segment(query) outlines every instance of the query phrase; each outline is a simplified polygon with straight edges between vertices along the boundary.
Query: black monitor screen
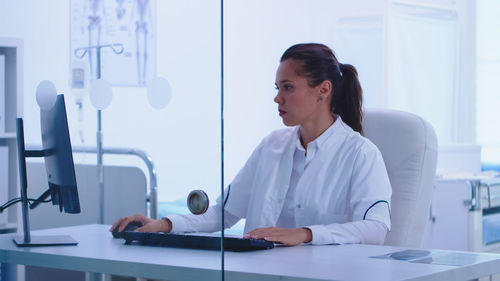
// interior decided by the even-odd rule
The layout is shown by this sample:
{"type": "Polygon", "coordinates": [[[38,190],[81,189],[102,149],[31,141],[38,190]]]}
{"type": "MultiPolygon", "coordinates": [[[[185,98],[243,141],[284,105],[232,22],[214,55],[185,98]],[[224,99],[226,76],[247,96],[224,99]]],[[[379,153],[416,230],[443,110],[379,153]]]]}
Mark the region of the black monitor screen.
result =
{"type": "Polygon", "coordinates": [[[60,206],[67,213],[80,213],[80,207],[75,173],[67,119],[64,99],[64,95],[58,95],[55,105],[49,110],[41,110],[41,122],[42,142],[45,153],[45,165],[47,173],[49,186],[52,196],[52,203],[60,206]]]}

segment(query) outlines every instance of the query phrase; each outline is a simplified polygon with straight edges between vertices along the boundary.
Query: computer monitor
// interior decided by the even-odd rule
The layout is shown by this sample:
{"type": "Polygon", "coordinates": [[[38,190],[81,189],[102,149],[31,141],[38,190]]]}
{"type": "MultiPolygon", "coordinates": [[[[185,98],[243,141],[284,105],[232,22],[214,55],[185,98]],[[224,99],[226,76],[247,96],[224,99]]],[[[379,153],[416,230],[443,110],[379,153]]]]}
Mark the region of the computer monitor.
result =
{"type": "Polygon", "coordinates": [[[78,244],[75,240],[68,236],[43,236],[31,237],[29,229],[29,223],[28,208],[33,209],[40,203],[44,201],[50,196],[53,205],[59,205],[59,210],[68,213],[80,213],[80,207],[70,139],[64,99],[64,95],[58,95],[54,106],[49,110],[41,110],[40,114],[43,150],[35,151],[25,149],[23,122],[22,118],[17,118],[17,139],[21,194],[24,237],[15,237],[14,242],[19,246],[73,245],[78,244]],[[48,181],[48,189],[40,197],[30,204],[31,199],[28,199],[27,192],[26,157],[44,157],[48,181]]]}
{"type": "Polygon", "coordinates": [[[43,150],[48,152],[44,157],[49,187],[52,197],[52,204],[60,206],[60,211],[64,210],[67,213],[80,213],[80,208],[73,159],[65,106],[63,95],[59,95],[53,108],[47,111],[41,110],[40,115],[43,150]]]}

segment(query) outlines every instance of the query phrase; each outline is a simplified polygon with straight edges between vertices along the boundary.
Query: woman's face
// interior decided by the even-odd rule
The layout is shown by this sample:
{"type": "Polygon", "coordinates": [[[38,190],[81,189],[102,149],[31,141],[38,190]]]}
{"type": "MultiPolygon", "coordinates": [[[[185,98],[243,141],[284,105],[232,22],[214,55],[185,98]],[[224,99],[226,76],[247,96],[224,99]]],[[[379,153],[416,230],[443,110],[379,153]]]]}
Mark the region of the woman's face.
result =
{"type": "Polygon", "coordinates": [[[297,74],[297,70],[301,67],[301,62],[294,59],[288,59],[282,62],[281,62],[277,70],[275,85],[278,91],[278,92],[274,100],[278,105],[279,115],[282,117],[284,125],[289,126],[303,125],[311,122],[315,122],[319,112],[320,100],[321,93],[319,87],[310,87],[307,82],[307,78],[297,74]]]}

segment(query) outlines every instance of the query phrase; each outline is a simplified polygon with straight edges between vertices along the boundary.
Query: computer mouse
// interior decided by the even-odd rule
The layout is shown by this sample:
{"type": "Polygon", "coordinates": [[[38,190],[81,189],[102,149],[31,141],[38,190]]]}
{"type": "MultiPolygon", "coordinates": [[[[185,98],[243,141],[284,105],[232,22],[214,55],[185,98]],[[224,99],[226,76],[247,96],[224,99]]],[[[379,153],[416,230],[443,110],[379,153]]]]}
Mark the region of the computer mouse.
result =
{"type": "Polygon", "coordinates": [[[138,222],[131,222],[126,226],[122,232],[119,232],[116,228],[112,233],[113,237],[116,238],[121,238],[121,233],[127,231],[133,231],[138,228],[142,226],[142,223],[138,222]]]}

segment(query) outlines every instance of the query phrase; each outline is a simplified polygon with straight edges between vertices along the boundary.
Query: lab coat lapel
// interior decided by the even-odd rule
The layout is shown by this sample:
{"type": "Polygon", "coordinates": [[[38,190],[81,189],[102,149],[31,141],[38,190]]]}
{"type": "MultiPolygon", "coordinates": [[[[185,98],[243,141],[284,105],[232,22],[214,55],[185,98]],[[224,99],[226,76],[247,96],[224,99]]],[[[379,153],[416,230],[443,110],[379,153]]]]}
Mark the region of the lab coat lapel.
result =
{"type": "MultiPolygon", "coordinates": [[[[346,135],[343,129],[338,123],[335,130],[321,146],[297,183],[296,192],[295,197],[297,201],[296,203],[302,206],[314,206],[321,202],[323,196],[325,196],[324,190],[329,187],[325,185],[325,181],[331,172],[328,171],[329,163],[337,154],[342,143],[345,142],[346,135]]],[[[308,217],[315,214],[314,212],[310,213],[296,210],[295,216],[297,225],[305,225],[309,222],[314,221],[314,218],[308,217]]]]}
{"type": "Polygon", "coordinates": [[[287,193],[289,188],[292,170],[293,168],[293,158],[296,147],[295,146],[295,142],[293,138],[291,138],[285,149],[285,150],[278,164],[277,162],[278,168],[277,175],[276,175],[274,187],[271,194],[271,206],[273,207],[272,216],[268,216],[271,221],[271,225],[275,225],[281,213],[287,193]]]}
{"type": "Polygon", "coordinates": [[[259,164],[260,176],[255,182],[256,186],[252,189],[258,193],[251,196],[250,201],[250,206],[247,218],[247,222],[245,228],[245,233],[259,227],[275,226],[281,212],[289,185],[293,163],[293,156],[295,149],[294,134],[290,134],[288,138],[283,141],[278,147],[269,147],[267,151],[263,151],[264,155],[281,155],[278,157],[262,157],[266,159],[259,164]]]}

